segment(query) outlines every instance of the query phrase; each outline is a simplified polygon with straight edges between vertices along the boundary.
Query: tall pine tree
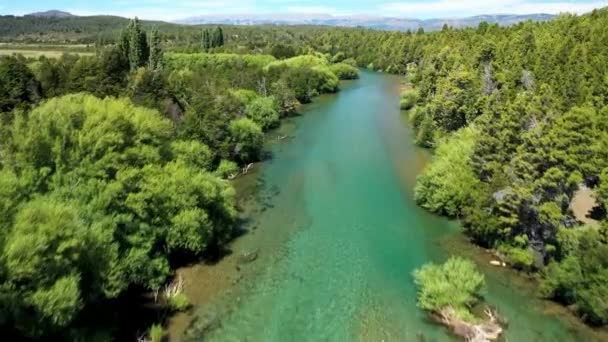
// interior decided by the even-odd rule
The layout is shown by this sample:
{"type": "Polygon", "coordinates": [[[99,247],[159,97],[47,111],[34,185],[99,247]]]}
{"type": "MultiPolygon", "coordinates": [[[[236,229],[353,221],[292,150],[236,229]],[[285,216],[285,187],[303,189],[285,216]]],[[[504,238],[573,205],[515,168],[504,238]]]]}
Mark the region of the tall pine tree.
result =
{"type": "Polygon", "coordinates": [[[209,50],[212,46],[210,34],[208,29],[203,29],[202,42],[202,47],[205,52],[209,50]]]}
{"type": "Polygon", "coordinates": [[[148,62],[149,54],[149,50],[146,33],[141,29],[141,25],[137,17],[129,24],[128,30],[129,36],[129,61],[131,70],[135,70],[139,67],[144,66],[148,62]]]}
{"type": "Polygon", "coordinates": [[[215,30],[213,34],[213,47],[219,47],[224,45],[224,37],[222,28],[218,26],[215,30]]]}
{"type": "Polygon", "coordinates": [[[161,41],[160,35],[158,30],[155,26],[150,33],[149,54],[149,69],[154,70],[160,69],[162,62],[163,53],[160,45],[161,41]]]}

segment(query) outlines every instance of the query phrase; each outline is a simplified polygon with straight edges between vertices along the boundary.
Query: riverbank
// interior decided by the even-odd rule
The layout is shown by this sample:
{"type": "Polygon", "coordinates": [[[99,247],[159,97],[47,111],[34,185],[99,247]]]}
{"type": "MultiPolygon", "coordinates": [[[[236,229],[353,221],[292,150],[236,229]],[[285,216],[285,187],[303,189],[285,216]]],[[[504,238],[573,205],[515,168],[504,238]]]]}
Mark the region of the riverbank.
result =
{"type": "Polygon", "coordinates": [[[488,253],[471,245],[462,235],[457,224],[432,215],[417,207],[411,196],[416,176],[424,165],[428,153],[412,145],[412,134],[398,110],[399,94],[399,79],[393,76],[362,72],[362,79],[347,86],[337,95],[320,97],[315,103],[305,106],[303,117],[287,119],[278,135],[290,137],[278,143],[273,141],[268,148],[272,158],[235,182],[238,192],[250,194],[240,203],[248,232],[231,245],[232,254],[213,265],[196,266],[181,270],[186,278],[185,290],[197,308],[190,314],[173,317],[170,324],[171,340],[179,340],[184,330],[194,341],[204,337],[211,341],[245,340],[282,341],[286,339],[319,340],[403,341],[423,338],[439,341],[452,339],[446,330],[430,322],[425,313],[416,307],[416,291],[410,272],[429,261],[442,261],[452,254],[470,257],[477,261],[488,280],[487,301],[511,322],[505,334],[508,340],[527,341],[564,341],[595,340],[597,335],[581,327],[566,323],[561,313],[555,314],[529,291],[521,291],[519,283],[529,286],[530,282],[507,269],[493,267],[482,257],[488,253]],[[238,255],[258,249],[258,259],[246,265],[237,265],[238,255]]]}

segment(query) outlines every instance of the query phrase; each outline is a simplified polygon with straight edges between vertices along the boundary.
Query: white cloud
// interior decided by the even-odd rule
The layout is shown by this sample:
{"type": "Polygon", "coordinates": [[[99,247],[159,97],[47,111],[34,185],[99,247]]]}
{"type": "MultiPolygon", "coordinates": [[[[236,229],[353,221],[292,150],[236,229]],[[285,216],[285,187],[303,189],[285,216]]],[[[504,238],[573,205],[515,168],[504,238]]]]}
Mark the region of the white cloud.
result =
{"type": "Polygon", "coordinates": [[[519,14],[542,13],[554,14],[566,12],[573,13],[584,13],[608,5],[608,1],[567,2],[568,1],[552,2],[532,2],[524,0],[434,0],[432,1],[400,2],[393,2],[380,5],[380,10],[384,15],[416,17],[461,16],[466,16],[482,14],[519,14]]]}

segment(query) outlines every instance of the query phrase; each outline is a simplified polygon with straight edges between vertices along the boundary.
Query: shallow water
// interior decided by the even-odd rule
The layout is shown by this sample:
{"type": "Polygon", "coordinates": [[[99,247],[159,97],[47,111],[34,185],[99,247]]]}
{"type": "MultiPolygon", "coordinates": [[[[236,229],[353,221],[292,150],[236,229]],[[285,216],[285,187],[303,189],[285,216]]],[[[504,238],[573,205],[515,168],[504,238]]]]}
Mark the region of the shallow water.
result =
{"type": "Polygon", "coordinates": [[[302,117],[289,120],[278,135],[288,134],[290,138],[270,144],[271,159],[237,185],[242,193],[251,192],[253,199],[244,204],[250,233],[233,244],[234,256],[223,263],[227,271],[235,274],[234,283],[214,300],[201,303],[188,335],[190,340],[202,340],[202,328],[213,320],[215,328],[204,332],[205,341],[407,341],[453,341],[444,328],[428,322],[425,313],[416,308],[416,291],[411,274],[414,269],[430,261],[442,261],[451,254],[467,255],[479,262],[488,282],[486,299],[511,321],[505,337],[509,341],[554,341],[599,340],[598,335],[574,322],[560,318],[563,312],[546,313],[553,306],[535,299],[530,283],[508,271],[490,268],[480,251],[466,242],[458,232],[457,224],[432,216],[415,205],[411,195],[415,179],[427,159],[427,153],[412,145],[413,137],[398,109],[399,78],[363,71],[361,79],[347,84],[338,95],[322,97],[304,109],[302,117]],[[259,258],[251,264],[236,265],[234,254],[259,249],[259,258]]]}

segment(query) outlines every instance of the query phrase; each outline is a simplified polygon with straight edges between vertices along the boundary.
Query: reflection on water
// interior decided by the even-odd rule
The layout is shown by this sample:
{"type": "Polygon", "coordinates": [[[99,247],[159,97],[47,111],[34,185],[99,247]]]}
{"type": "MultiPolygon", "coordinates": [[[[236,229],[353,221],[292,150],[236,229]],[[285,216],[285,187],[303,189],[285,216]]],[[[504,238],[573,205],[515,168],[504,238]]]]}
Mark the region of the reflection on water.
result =
{"type": "MultiPolygon", "coordinates": [[[[593,340],[593,335],[581,328],[576,334],[570,326],[543,312],[547,306],[535,299],[530,291],[514,290],[503,270],[489,269],[474,248],[461,238],[456,224],[430,215],[416,206],[412,198],[413,184],[427,158],[427,153],[412,146],[412,135],[398,110],[399,83],[396,77],[364,72],[361,80],[349,84],[336,96],[325,96],[305,108],[303,117],[290,119],[277,135],[291,137],[282,141],[269,138],[272,160],[256,167],[254,173],[237,181],[240,195],[252,194],[248,201],[241,201],[249,232],[231,246],[233,253],[213,267],[205,266],[184,270],[190,279],[186,292],[198,307],[186,335],[192,340],[235,341],[413,341],[423,338],[427,341],[452,340],[444,329],[428,322],[426,315],[416,307],[416,290],[410,273],[425,262],[442,260],[450,254],[469,254],[481,263],[489,283],[487,298],[511,321],[506,338],[513,341],[593,340]],[[238,254],[259,249],[259,259],[249,264],[238,264],[238,254]]],[[[174,340],[189,320],[185,314],[174,319],[171,332],[174,340]]]]}

